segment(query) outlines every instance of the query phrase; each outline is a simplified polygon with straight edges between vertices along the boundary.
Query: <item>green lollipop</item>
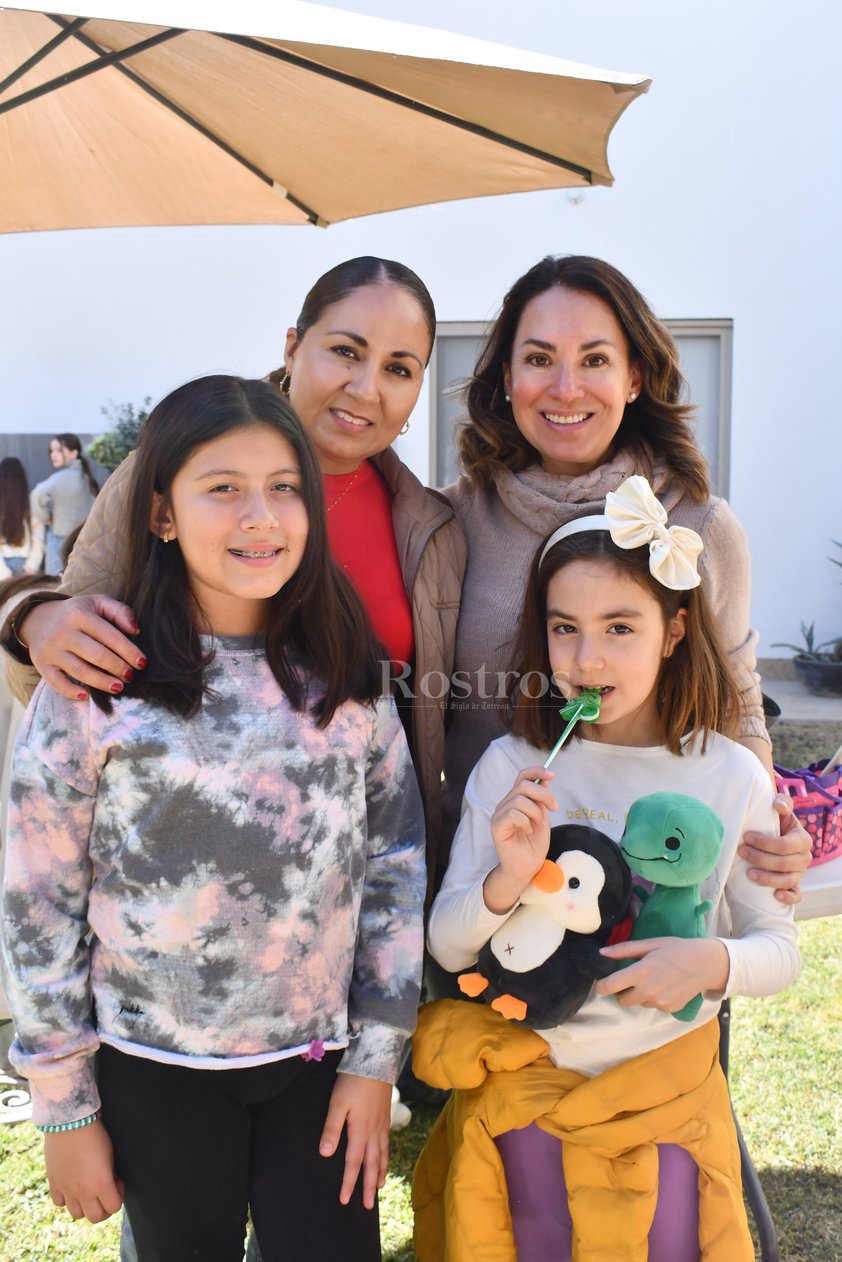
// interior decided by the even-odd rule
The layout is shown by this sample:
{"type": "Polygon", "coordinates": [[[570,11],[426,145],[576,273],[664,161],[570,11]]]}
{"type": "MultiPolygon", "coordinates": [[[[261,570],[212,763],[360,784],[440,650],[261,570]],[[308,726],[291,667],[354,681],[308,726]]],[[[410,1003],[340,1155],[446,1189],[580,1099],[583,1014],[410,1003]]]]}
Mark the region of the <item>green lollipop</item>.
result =
{"type": "Polygon", "coordinates": [[[595,722],[599,718],[601,702],[601,693],[598,688],[585,688],[579,696],[570,697],[560,711],[561,718],[574,721],[578,719],[588,722],[595,722]]]}
{"type": "Polygon", "coordinates": [[[575,725],[579,721],[592,723],[598,721],[600,713],[601,694],[597,688],[586,688],[577,696],[570,698],[560,710],[561,718],[568,721],[560,737],[553,747],[543,765],[545,769],[549,767],[562,747],[575,725]]]}

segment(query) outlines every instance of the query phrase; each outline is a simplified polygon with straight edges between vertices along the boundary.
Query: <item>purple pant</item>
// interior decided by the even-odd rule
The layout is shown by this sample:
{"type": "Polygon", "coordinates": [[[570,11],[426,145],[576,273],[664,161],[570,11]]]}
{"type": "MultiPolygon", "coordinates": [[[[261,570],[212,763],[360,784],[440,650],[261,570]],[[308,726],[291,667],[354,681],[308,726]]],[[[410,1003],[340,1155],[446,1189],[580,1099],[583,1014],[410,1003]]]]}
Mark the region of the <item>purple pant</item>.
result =
{"type": "MultiPolygon", "coordinates": [[[[561,1142],[533,1123],[529,1127],[504,1133],[495,1140],[503,1162],[509,1191],[509,1200],[518,1262],[572,1262],[572,1228],[562,1161],[561,1142]]],[[[658,1145],[659,1161],[658,1200],[649,1236],[649,1262],[698,1262],[698,1169],[691,1156],[677,1144],[658,1145]]]]}

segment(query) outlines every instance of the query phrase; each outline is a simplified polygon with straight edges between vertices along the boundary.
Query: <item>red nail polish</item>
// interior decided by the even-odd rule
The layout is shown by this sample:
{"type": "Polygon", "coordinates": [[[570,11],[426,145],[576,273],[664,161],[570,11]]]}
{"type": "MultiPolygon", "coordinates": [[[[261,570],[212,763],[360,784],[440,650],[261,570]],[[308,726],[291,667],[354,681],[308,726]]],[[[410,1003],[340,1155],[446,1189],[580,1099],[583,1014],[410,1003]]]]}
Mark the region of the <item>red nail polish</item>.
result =
{"type": "Polygon", "coordinates": [[[125,669],[122,675],[122,678],[127,681],[131,681],[133,678],[133,671],[130,667],[125,669]]]}
{"type": "Polygon", "coordinates": [[[86,692],[82,691],[76,693],[76,699],[82,701],[89,699],[86,692]]]}
{"type": "Polygon", "coordinates": [[[147,664],[147,660],[144,655],[137,659],[136,666],[137,669],[141,669],[145,668],[147,664]]]}
{"type": "Polygon", "coordinates": [[[118,693],[122,692],[123,688],[123,684],[116,680],[110,687],[110,691],[113,693],[118,693]]]}

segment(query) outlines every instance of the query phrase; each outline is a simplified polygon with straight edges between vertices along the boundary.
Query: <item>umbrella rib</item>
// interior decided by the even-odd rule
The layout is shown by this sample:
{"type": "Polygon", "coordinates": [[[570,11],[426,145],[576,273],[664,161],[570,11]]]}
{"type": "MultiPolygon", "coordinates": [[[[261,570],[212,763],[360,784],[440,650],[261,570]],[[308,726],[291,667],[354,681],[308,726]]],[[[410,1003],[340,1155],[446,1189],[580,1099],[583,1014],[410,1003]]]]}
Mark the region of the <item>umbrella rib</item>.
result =
{"type": "Polygon", "coordinates": [[[247,36],[215,32],[217,37],[290,64],[443,122],[456,128],[495,142],[506,147],[536,158],[580,176],[589,183],[593,183],[593,172],[587,168],[483,126],[458,117],[439,109],[352,75],[334,69],[247,36]]]}
{"type": "Polygon", "coordinates": [[[76,18],[71,22],[64,24],[64,29],[45,44],[41,49],[26,60],[0,83],[0,95],[15,82],[41,61],[89,20],[85,18],[76,18]]]}
{"type": "Polygon", "coordinates": [[[112,65],[118,65],[123,60],[140,53],[184,33],[182,29],[174,28],[169,30],[162,31],[158,34],[125,49],[101,55],[97,62],[89,63],[19,95],[5,102],[0,102],[0,114],[5,113],[86,77],[112,65]]]}
{"type": "MultiPolygon", "coordinates": [[[[273,190],[283,194],[284,198],[294,205],[314,224],[321,223],[320,216],[315,211],[286,190],[282,190],[273,178],[240,152],[152,85],[130,67],[117,63],[114,67],[141,89],[240,164],[273,190]]],[[[90,36],[74,31],[77,40],[90,50],[102,56],[104,51],[90,36]]],[[[52,20],[68,31],[72,24],[57,15],[50,15],[52,20]]]]}

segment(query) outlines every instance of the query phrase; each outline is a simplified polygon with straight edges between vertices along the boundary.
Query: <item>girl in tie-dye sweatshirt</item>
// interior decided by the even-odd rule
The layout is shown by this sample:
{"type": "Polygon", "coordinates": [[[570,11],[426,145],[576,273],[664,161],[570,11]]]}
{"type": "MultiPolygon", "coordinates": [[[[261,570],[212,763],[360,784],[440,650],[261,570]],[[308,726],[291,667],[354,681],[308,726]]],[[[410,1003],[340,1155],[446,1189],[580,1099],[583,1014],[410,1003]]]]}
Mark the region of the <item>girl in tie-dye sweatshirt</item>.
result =
{"type": "Polygon", "coordinates": [[[132,515],[131,597],[147,667],[114,700],[97,695],[81,706],[40,685],[22,728],[15,762],[3,913],[4,957],[17,1033],[12,1059],[31,1084],[34,1122],[43,1129],[52,1199],[95,1222],[127,1203],[141,1260],[239,1262],[249,1207],[264,1258],[379,1258],[376,1193],[386,1174],[390,1094],[404,1041],[414,1024],[420,973],[424,873],[422,812],[405,739],[391,699],[380,695],[379,653],[354,592],[328,558],[321,481],[309,444],[283,396],[264,383],[214,376],[182,386],[153,410],[141,438],[132,515]]]}

